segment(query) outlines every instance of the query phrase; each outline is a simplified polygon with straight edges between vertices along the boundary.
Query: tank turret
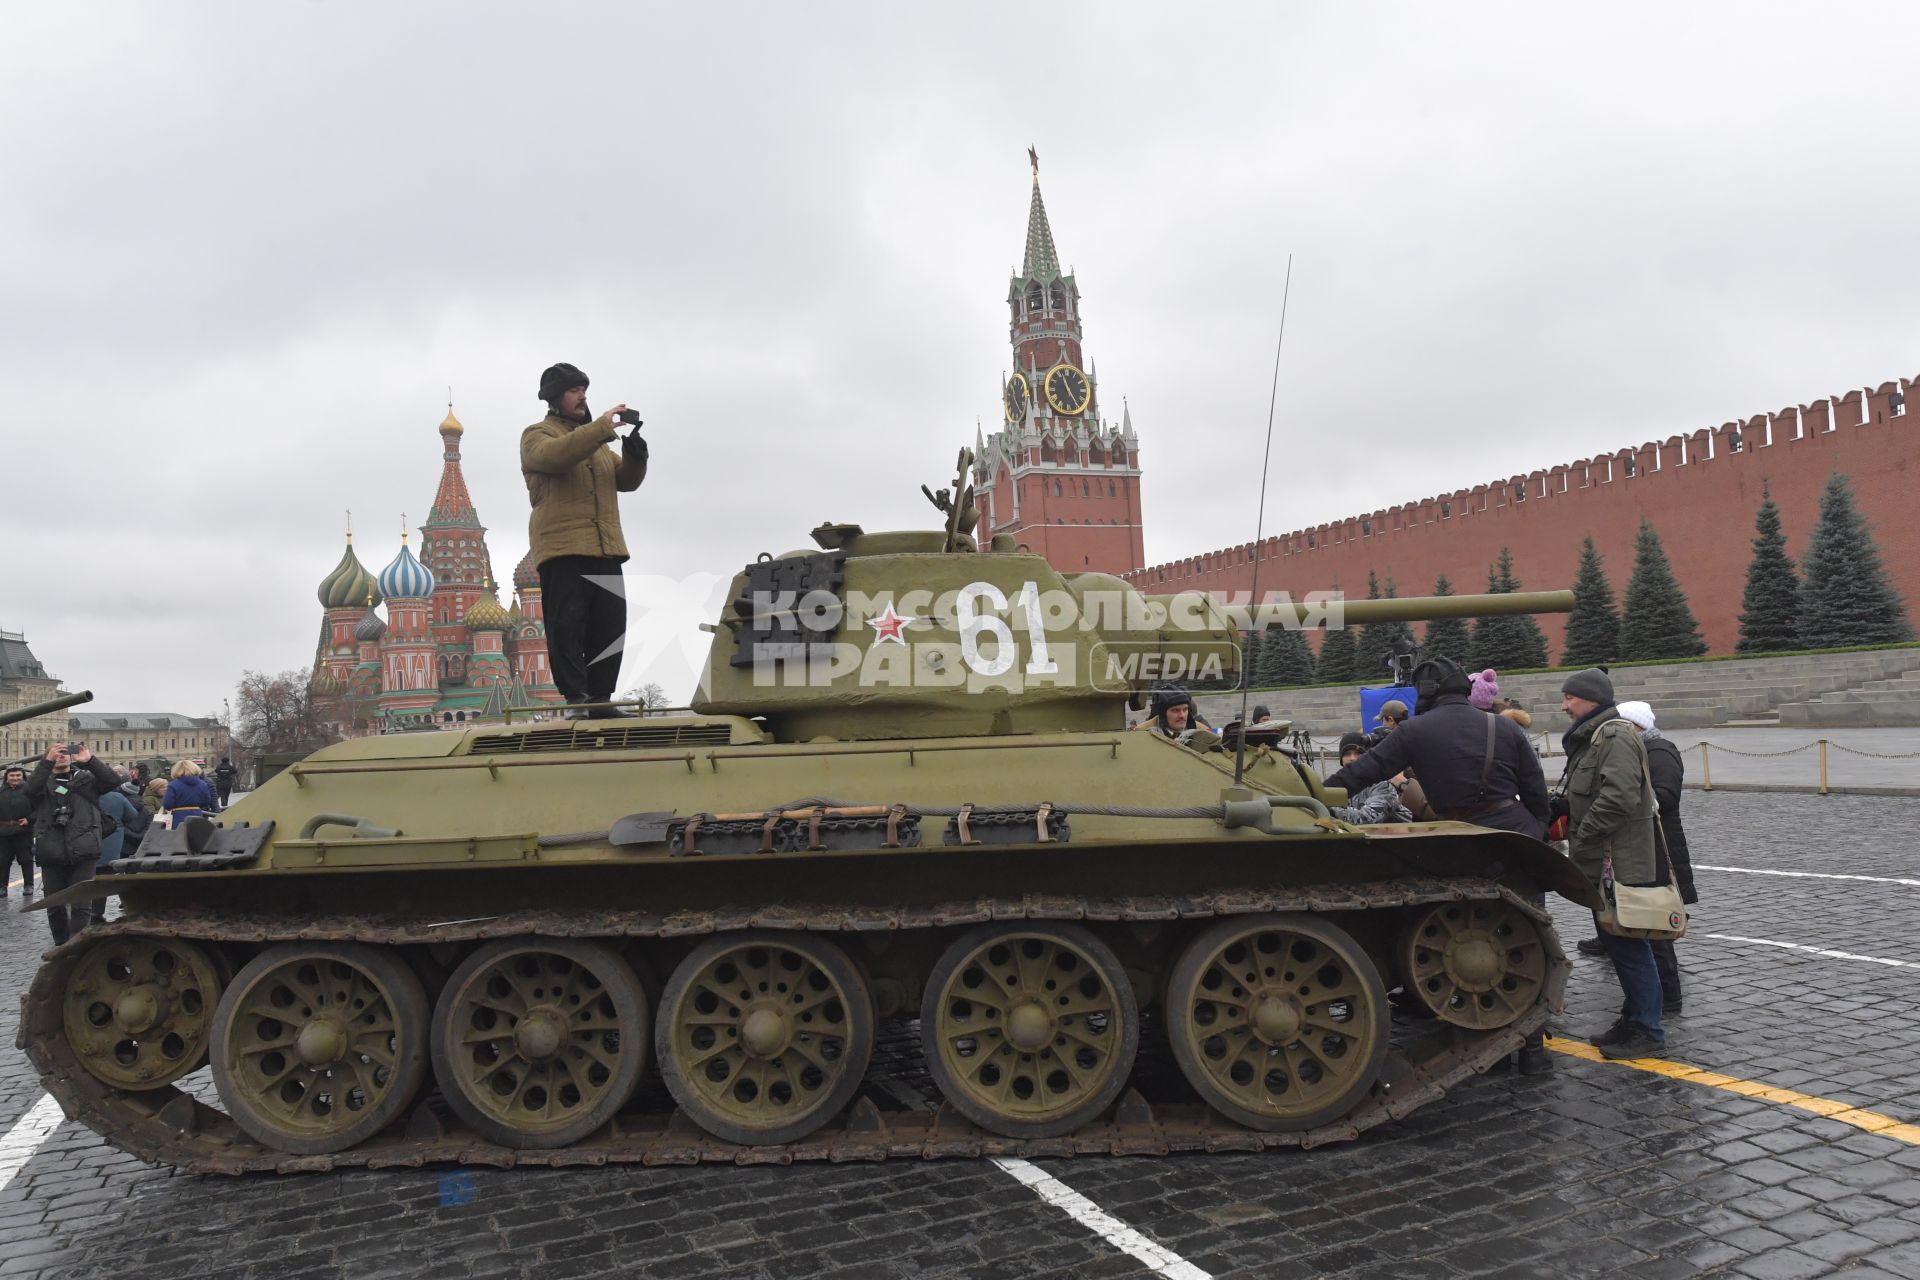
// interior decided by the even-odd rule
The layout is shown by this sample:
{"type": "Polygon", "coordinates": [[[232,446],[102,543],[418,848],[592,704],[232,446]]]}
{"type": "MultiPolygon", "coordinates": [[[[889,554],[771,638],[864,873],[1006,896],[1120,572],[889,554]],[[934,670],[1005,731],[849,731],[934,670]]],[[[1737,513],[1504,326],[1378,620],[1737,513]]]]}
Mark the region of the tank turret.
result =
{"type": "Polygon", "coordinates": [[[817,548],[764,556],[734,578],[693,708],[700,713],[763,717],[775,738],[852,739],[1107,731],[1125,727],[1127,712],[1155,682],[1215,680],[1239,673],[1238,633],[1256,624],[1316,628],[1453,617],[1570,611],[1574,597],[1568,591],[1346,601],[1330,593],[1264,605],[1256,612],[1195,591],[1150,596],[1109,573],[1064,573],[1004,538],[979,553],[971,537],[970,453],[962,451],[962,502],[929,495],[950,517],[947,531],[868,532],[856,524],[824,524],[812,532],[817,548]]]}

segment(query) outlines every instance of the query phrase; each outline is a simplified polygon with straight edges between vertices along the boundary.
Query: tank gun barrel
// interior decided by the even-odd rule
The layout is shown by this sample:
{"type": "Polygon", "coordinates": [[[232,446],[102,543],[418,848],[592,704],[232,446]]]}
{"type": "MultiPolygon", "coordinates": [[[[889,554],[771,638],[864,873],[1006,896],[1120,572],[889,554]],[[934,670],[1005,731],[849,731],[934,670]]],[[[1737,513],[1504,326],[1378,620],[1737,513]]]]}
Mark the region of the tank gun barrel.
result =
{"type": "Polygon", "coordinates": [[[6,725],[48,714],[89,702],[93,699],[92,691],[79,691],[37,703],[0,711],[0,725],[6,725]]]}
{"type": "Polygon", "coordinates": [[[1262,608],[1263,619],[1270,611],[1278,613],[1281,624],[1302,627],[1325,627],[1337,615],[1344,626],[1379,622],[1422,621],[1446,618],[1566,613],[1574,609],[1575,597],[1571,590],[1345,600],[1338,603],[1338,614],[1322,602],[1262,608]],[[1286,611],[1291,608],[1294,622],[1287,624],[1286,611]]]}

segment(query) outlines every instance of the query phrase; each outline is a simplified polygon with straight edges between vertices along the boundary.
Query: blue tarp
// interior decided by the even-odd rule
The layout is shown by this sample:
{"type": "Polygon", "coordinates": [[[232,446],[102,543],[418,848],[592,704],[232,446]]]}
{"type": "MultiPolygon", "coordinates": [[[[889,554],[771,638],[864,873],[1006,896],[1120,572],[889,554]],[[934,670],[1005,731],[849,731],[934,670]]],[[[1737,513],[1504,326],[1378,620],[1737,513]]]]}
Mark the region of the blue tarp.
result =
{"type": "Polygon", "coordinates": [[[1361,687],[1360,694],[1362,731],[1371,733],[1380,727],[1379,710],[1386,702],[1397,700],[1405,704],[1411,718],[1415,702],[1415,691],[1412,686],[1386,685],[1387,686],[1361,687]]]}

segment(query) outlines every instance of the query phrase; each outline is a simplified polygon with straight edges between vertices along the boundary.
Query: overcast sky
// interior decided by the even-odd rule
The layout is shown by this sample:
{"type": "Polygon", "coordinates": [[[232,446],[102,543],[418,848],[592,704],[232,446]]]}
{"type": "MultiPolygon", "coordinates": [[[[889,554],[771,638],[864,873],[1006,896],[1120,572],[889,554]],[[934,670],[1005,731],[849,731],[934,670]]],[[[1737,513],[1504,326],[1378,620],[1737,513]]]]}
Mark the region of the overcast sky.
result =
{"type": "MultiPolygon", "coordinates": [[[[1083,287],[1086,341],[1110,415],[1128,398],[1142,445],[1147,554],[1154,562],[1251,539],[1284,261],[1296,262],[1278,413],[1270,534],[1920,372],[1914,6],[992,5],[73,4],[0,6],[0,620],[99,710],[218,711],[242,670],[309,666],[320,620],[314,587],[339,557],[347,507],[363,561],[377,572],[432,500],[447,385],[465,426],[466,475],[502,576],[527,548],[516,437],[538,415],[537,372],[563,358],[591,373],[595,406],[634,403],[654,446],[650,480],[622,504],[638,613],[687,636],[708,577],[672,593],[647,578],[729,574],[759,551],[797,548],[823,519],[908,528],[932,519],[917,485],[948,483],[955,450],[995,420],[1008,349],[1004,291],[1024,240],[1031,142],[1060,251],[1083,287]]],[[[655,678],[683,696],[692,679],[671,652],[644,665],[630,652],[621,687],[655,678]]]]}

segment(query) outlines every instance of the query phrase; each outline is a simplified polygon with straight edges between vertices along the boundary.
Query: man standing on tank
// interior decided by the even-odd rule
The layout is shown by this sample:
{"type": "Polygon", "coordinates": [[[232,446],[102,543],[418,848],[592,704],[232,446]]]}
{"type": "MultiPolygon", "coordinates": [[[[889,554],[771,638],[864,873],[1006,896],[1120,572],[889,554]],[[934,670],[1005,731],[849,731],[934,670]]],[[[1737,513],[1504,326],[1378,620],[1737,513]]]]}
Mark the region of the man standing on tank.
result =
{"type": "MultiPolygon", "coordinates": [[[[627,406],[619,405],[595,419],[586,405],[587,374],[563,362],[542,373],[538,395],[549,405],[546,418],[522,431],[520,458],[532,505],[530,524],[531,554],[541,581],[550,665],[555,684],[569,705],[604,703],[613,697],[619,673],[619,654],[626,623],[625,596],[605,581],[619,578],[628,555],[621,528],[617,494],[637,490],[647,474],[648,448],[636,429],[621,439],[618,452],[609,447],[618,436],[616,420],[627,406]]],[[[612,718],[625,713],[603,708],[575,713],[576,718],[612,718]]]]}

